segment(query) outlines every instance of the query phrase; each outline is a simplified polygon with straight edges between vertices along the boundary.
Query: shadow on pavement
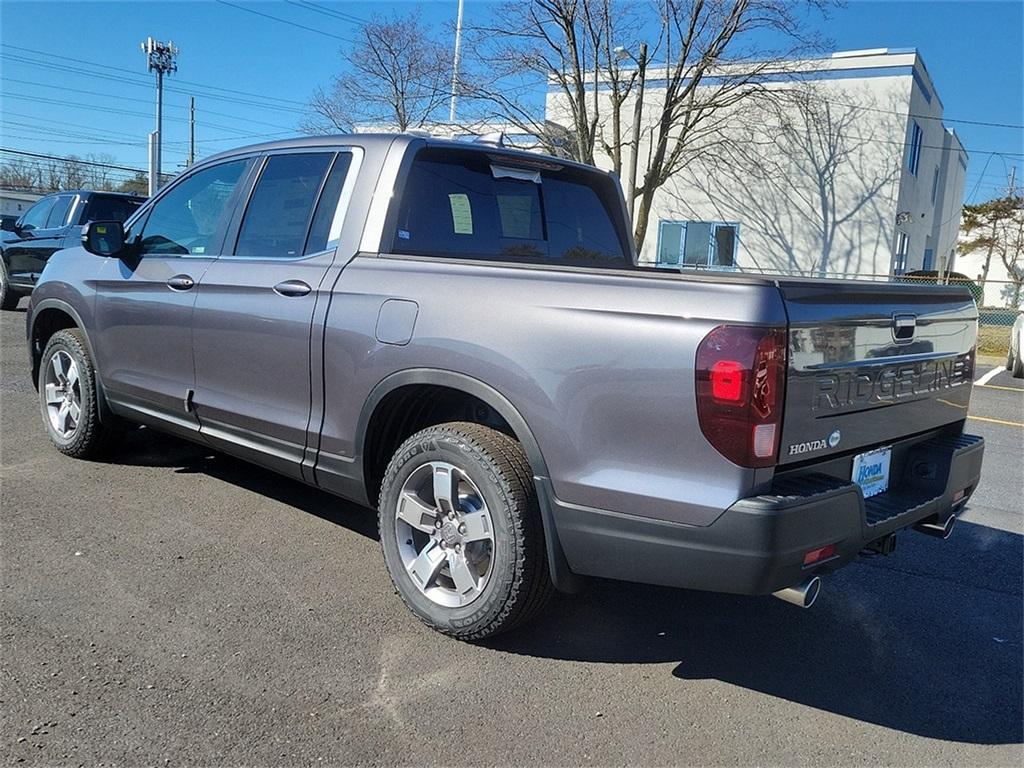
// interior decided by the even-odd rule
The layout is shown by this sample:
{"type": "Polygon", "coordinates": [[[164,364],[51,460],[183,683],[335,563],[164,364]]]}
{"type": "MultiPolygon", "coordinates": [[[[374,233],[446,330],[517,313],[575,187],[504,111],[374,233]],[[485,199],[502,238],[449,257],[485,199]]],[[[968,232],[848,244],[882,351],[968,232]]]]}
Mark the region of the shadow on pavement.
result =
{"type": "Polygon", "coordinates": [[[143,428],[126,431],[110,454],[109,461],[116,464],[173,468],[178,473],[201,473],[299,509],[371,539],[378,540],[376,512],[258,466],[217,452],[208,447],[143,428]]]}
{"type": "Polygon", "coordinates": [[[560,596],[537,622],[488,644],[494,649],[542,657],[611,663],[677,663],[671,674],[682,680],[717,680],[854,719],[935,739],[984,744],[1024,743],[1024,713],[1022,709],[1021,586],[1022,536],[962,522],[949,542],[935,541],[910,532],[902,534],[894,557],[864,559],[824,580],[821,596],[813,609],[803,611],[768,597],[738,597],[596,580],[582,596],[560,596]]]}
{"type": "MultiPolygon", "coordinates": [[[[806,612],[768,597],[741,597],[597,580],[580,596],[559,595],[538,619],[518,631],[485,644],[495,650],[554,659],[623,664],[676,664],[671,674],[681,680],[717,680],[815,708],[929,738],[983,744],[1024,743],[1021,570],[1024,552],[1020,535],[960,521],[951,540],[943,542],[905,531],[893,558],[866,558],[826,578],[817,604],[806,612]]],[[[117,463],[173,467],[179,472],[198,472],[285,503],[364,536],[377,539],[375,514],[368,510],[269,471],[190,443],[143,429],[127,433],[110,460],[117,463]]]]}

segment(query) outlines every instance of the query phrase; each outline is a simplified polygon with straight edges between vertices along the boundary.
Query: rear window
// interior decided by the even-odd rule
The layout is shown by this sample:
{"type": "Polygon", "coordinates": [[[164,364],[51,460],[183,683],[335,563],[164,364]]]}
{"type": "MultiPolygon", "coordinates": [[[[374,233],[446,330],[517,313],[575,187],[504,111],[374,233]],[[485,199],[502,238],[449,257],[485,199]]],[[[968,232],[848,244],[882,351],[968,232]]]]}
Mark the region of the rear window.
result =
{"type": "Polygon", "coordinates": [[[476,151],[422,150],[415,158],[405,188],[393,236],[392,253],[505,261],[627,267],[632,265],[621,221],[617,189],[608,177],[571,168],[549,170],[516,165],[510,160],[476,151]]]}
{"type": "Polygon", "coordinates": [[[95,195],[90,197],[86,211],[84,224],[93,221],[116,221],[123,222],[140,207],[143,201],[129,198],[102,196],[95,195]]]}

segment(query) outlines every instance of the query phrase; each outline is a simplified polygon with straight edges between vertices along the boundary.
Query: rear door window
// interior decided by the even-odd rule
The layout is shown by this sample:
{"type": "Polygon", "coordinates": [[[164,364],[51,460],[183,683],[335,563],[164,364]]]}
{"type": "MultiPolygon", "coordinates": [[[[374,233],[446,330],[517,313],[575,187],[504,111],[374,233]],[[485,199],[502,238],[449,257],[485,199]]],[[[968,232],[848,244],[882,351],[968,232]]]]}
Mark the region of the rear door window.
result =
{"type": "Polygon", "coordinates": [[[480,151],[438,150],[422,150],[414,160],[399,207],[392,245],[392,253],[535,263],[590,264],[601,266],[631,266],[631,259],[622,225],[617,189],[607,176],[570,167],[549,168],[515,164],[515,158],[491,157],[480,151]]]}
{"type": "Polygon", "coordinates": [[[53,206],[50,211],[45,225],[47,229],[60,228],[66,225],[69,210],[74,199],[75,195],[59,195],[56,198],[53,206]]]}
{"type": "MultiPolygon", "coordinates": [[[[267,161],[252,194],[241,225],[235,250],[235,256],[255,258],[295,258],[306,253],[306,242],[313,219],[314,207],[319,197],[334,156],[333,152],[317,153],[292,153],[271,156],[267,161]]],[[[330,222],[324,225],[326,210],[316,226],[317,250],[323,250],[330,222]]],[[[336,176],[331,180],[339,191],[345,175],[342,171],[340,181],[336,176]]]]}

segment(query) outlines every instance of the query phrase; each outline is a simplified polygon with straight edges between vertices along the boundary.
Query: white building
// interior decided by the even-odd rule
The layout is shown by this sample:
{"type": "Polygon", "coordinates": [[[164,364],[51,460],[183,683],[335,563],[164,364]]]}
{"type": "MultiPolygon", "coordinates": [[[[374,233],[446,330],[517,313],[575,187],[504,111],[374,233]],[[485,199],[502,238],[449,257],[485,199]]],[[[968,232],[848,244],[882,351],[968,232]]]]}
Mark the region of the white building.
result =
{"type": "MultiPolygon", "coordinates": [[[[913,270],[945,268],[954,252],[960,220],[967,156],[955,133],[942,124],[943,107],[920,56],[915,50],[876,49],[832,54],[829,58],[792,62],[757,78],[773,92],[770,99],[747,99],[715,115],[716,149],[698,153],[655,194],[640,260],[670,267],[721,268],[828,275],[884,276],[913,270]]],[[[638,183],[642,183],[653,124],[664,96],[665,82],[656,65],[648,68],[639,154],[638,183]]],[[[566,97],[556,88],[548,88],[546,119],[568,126],[566,97]]],[[[635,103],[630,98],[623,106],[623,124],[630,125],[635,103]]],[[[598,166],[612,168],[609,156],[597,157],[598,166]]]]}
{"type": "Polygon", "coordinates": [[[12,216],[19,217],[39,199],[41,195],[25,192],[2,189],[0,189],[0,214],[7,216],[12,216]]]}

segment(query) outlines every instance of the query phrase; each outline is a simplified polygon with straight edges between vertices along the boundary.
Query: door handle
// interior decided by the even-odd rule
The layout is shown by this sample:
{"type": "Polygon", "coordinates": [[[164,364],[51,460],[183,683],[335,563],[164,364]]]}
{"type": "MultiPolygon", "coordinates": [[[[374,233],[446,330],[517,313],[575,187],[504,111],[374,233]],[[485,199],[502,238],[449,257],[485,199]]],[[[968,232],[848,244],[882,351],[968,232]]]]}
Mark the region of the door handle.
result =
{"type": "Polygon", "coordinates": [[[189,276],[184,274],[180,274],[167,279],[167,284],[172,290],[183,291],[189,290],[195,285],[194,280],[189,276]]]}
{"type": "Polygon", "coordinates": [[[281,296],[290,297],[300,297],[309,294],[312,289],[308,284],[300,280],[286,280],[275,285],[273,290],[281,296]]]}

